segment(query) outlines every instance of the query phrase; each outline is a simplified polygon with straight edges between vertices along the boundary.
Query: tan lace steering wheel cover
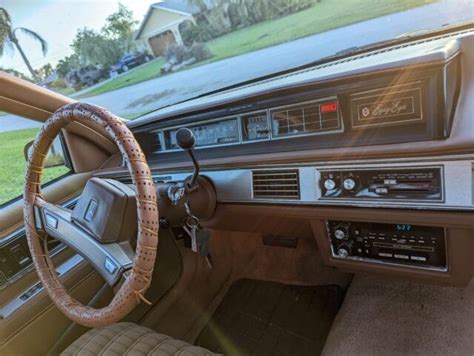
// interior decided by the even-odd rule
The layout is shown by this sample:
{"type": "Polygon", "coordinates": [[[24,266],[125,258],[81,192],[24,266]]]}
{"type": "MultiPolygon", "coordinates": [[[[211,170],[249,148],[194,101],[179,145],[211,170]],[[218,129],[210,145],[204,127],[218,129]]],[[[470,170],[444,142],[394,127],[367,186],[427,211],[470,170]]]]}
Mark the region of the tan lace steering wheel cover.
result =
{"type": "Polygon", "coordinates": [[[151,176],[151,172],[141,148],[128,128],[122,121],[107,110],[89,104],[75,103],[60,107],[45,123],[38,134],[33,145],[27,166],[24,195],[24,219],[28,243],[34,265],[41,281],[48,294],[59,309],[70,319],[82,325],[89,327],[100,327],[116,322],[126,316],[139,303],[150,284],[153,270],[155,263],[158,238],[159,221],[155,187],[151,176]],[[41,178],[48,150],[61,129],[74,121],[90,126],[97,124],[103,126],[109,135],[114,140],[127,164],[136,192],[138,220],[138,233],[136,250],[132,269],[109,305],[100,309],[96,309],[83,305],[69,295],[58,278],[47,252],[42,252],[41,239],[36,229],[34,204],[41,199],[41,178]]]}

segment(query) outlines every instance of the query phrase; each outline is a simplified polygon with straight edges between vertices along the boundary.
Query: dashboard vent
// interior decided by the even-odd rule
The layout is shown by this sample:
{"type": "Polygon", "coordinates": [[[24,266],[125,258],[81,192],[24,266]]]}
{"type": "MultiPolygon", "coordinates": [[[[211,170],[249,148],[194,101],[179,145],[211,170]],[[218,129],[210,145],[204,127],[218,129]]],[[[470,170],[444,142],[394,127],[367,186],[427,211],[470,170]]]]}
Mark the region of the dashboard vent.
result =
{"type": "Polygon", "coordinates": [[[163,150],[163,146],[161,140],[160,135],[157,131],[155,134],[154,132],[154,137],[152,138],[151,145],[151,152],[159,152],[163,150]]]}
{"type": "Polygon", "coordinates": [[[300,195],[299,178],[299,173],[297,169],[293,170],[270,170],[254,171],[252,172],[253,190],[253,194],[254,198],[277,199],[299,199],[300,195]]]}

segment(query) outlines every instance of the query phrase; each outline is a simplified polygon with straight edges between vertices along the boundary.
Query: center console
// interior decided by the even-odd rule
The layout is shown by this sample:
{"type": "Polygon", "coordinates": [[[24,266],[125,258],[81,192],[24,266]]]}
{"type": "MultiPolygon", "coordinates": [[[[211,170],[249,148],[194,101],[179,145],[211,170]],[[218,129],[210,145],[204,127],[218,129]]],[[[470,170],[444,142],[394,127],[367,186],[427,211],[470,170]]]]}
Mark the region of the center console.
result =
{"type": "Polygon", "coordinates": [[[360,261],[373,263],[399,265],[441,271],[447,271],[447,256],[445,231],[443,227],[422,226],[407,224],[392,224],[329,220],[327,226],[332,256],[337,259],[360,261]]]}

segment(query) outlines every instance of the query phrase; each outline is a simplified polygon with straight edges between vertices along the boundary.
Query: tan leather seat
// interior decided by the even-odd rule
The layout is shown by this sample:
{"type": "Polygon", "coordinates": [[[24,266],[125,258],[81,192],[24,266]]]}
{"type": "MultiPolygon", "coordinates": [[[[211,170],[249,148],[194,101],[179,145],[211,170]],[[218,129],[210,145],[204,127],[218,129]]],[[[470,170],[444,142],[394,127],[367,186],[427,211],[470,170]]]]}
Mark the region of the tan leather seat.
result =
{"type": "Polygon", "coordinates": [[[114,355],[131,355],[135,356],[142,355],[154,355],[165,356],[178,355],[183,356],[187,355],[192,356],[217,355],[207,350],[187,343],[156,332],[152,330],[132,323],[123,322],[110,325],[106,327],[93,329],[84,334],[63,351],[62,355],[94,356],[99,355],[109,356],[114,355]]]}

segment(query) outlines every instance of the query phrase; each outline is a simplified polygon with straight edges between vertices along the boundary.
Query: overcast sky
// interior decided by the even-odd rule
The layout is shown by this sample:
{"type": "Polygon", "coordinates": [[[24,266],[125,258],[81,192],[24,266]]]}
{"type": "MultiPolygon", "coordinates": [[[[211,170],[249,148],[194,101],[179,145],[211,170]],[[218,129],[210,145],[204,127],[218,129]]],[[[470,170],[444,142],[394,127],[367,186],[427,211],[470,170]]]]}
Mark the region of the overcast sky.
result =
{"type": "MultiPolygon", "coordinates": [[[[18,35],[19,39],[33,66],[36,69],[49,62],[55,65],[59,59],[71,54],[70,45],[78,29],[84,27],[99,29],[103,26],[106,17],[118,9],[118,0],[0,0],[0,7],[5,8],[10,13],[14,27],[25,27],[38,33],[50,44],[47,56],[43,56],[39,44],[20,34],[18,35]]],[[[121,0],[120,2],[133,11],[135,17],[138,21],[142,20],[150,4],[158,2],[160,0],[121,0]]],[[[11,53],[7,51],[0,59],[0,68],[12,68],[27,73],[27,69],[18,53],[11,53]]]]}

